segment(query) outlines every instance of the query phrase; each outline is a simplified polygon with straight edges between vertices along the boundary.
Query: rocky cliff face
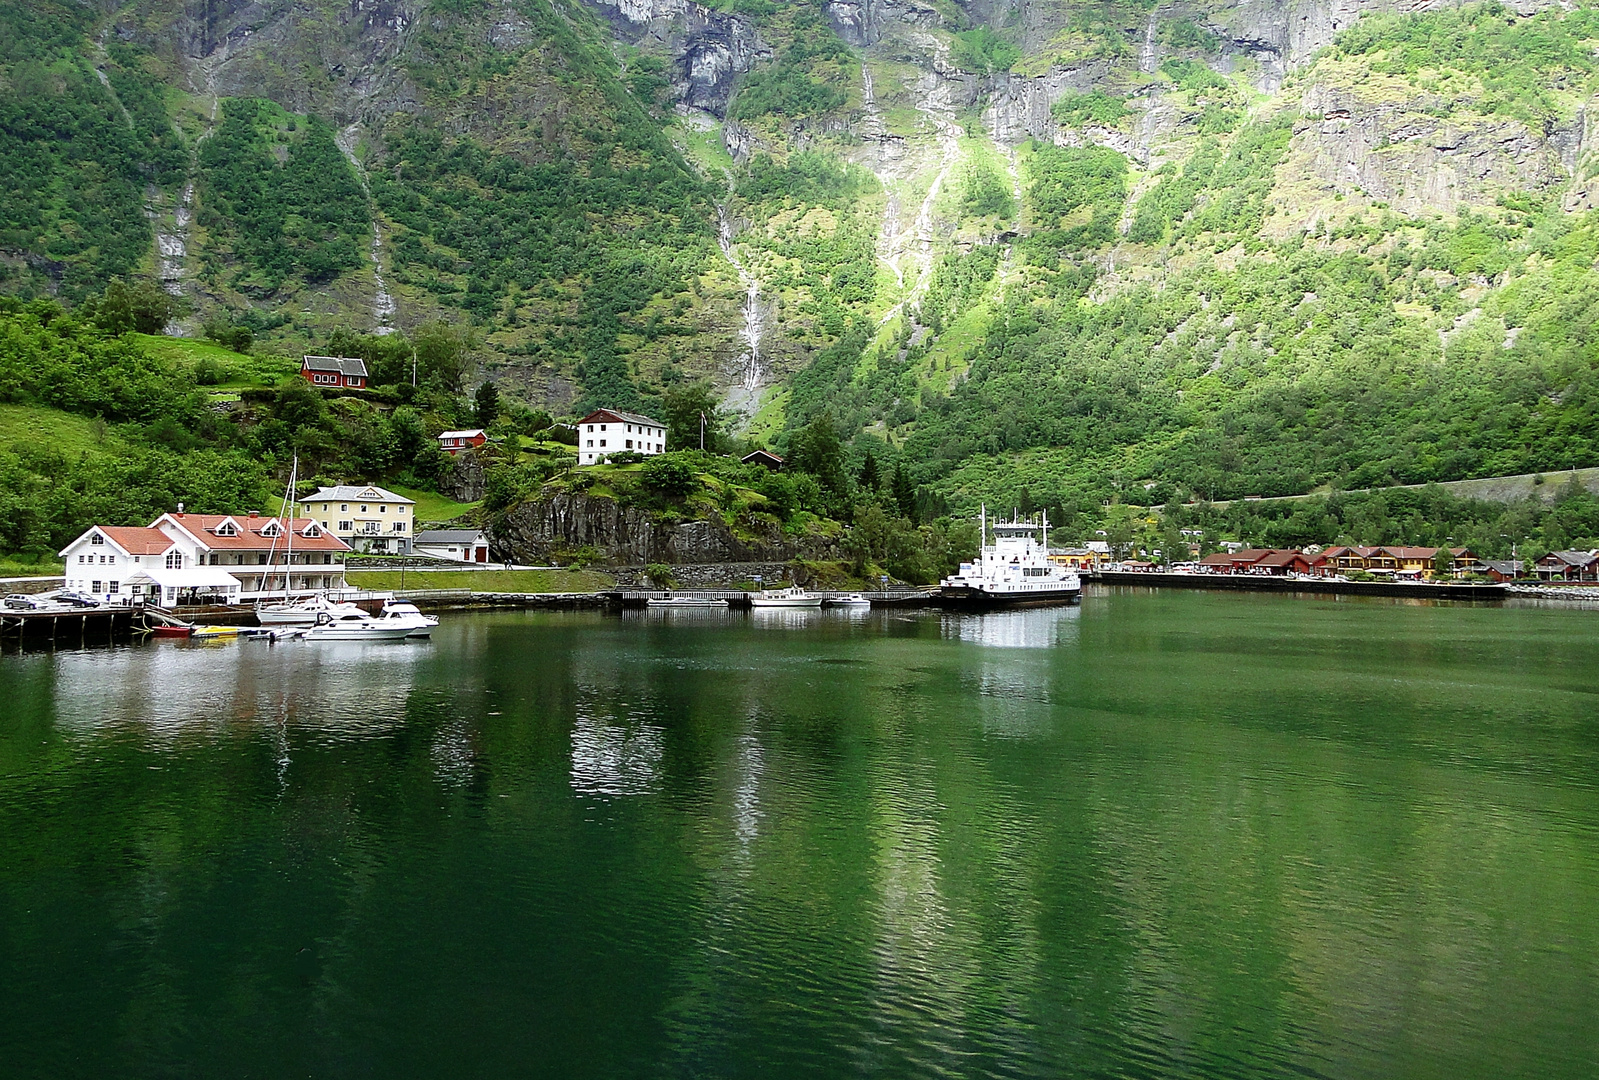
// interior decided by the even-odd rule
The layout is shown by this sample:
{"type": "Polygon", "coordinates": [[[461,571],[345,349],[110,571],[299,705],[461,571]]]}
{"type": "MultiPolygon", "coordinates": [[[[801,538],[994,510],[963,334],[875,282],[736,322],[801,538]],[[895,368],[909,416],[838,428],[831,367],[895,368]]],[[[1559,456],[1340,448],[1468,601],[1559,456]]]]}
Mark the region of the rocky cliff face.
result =
{"type": "Polygon", "coordinates": [[[621,39],[635,45],[665,52],[673,57],[673,91],[677,100],[686,107],[704,110],[718,117],[724,116],[738,76],[750,71],[758,60],[771,58],[771,50],[748,19],[685,0],[590,0],[609,19],[621,39]]]}
{"type": "Polygon", "coordinates": [[[640,565],[651,563],[700,564],[739,562],[782,562],[792,559],[835,559],[841,557],[833,543],[819,538],[793,539],[777,528],[737,534],[718,521],[662,521],[648,510],[622,506],[612,499],[565,493],[523,503],[510,512],[495,532],[496,541],[518,561],[546,562],[586,546],[596,547],[609,564],[640,565]]]}

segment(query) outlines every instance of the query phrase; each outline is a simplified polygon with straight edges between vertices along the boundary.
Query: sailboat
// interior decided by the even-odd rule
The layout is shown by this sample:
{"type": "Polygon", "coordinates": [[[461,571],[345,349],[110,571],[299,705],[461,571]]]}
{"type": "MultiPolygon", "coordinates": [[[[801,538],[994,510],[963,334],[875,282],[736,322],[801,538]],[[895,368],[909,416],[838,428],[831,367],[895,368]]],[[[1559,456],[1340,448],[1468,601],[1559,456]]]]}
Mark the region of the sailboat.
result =
{"type": "MultiPolygon", "coordinates": [[[[255,614],[261,626],[313,626],[324,616],[334,618],[350,615],[365,616],[366,612],[354,604],[332,601],[323,593],[317,593],[297,601],[292,600],[290,588],[291,583],[294,529],[293,509],[296,504],[298,461],[295,455],[280,517],[280,524],[286,528],[287,535],[283,598],[281,603],[262,604],[258,599],[255,614]]],[[[276,549],[276,535],[267,557],[269,566],[276,549]]]]}

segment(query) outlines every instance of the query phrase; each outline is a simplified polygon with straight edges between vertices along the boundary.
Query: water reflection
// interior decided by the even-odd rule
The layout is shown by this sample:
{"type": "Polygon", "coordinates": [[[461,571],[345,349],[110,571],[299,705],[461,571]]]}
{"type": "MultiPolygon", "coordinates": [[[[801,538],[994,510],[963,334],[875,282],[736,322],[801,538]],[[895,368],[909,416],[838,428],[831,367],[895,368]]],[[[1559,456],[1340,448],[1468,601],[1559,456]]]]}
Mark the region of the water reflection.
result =
{"type": "Polygon", "coordinates": [[[658,790],[665,745],[664,731],[651,725],[618,723],[590,716],[578,716],[572,732],[571,769],[571,787],[584,794],[603,796],[630,796],[650,794],[658,790]]]}
{"type": "Polygon", "coordinates": [[[945,637],[994,648],[1025,649],[1046,649],[1076,641],[1079,630],[1081,606],[1068,606],[1000,611],[979,615],[946,614],[942,618],[942,631],[945,637]]]}
{"type": "Polygon", "coordinates": [[[209,643],[160,642],[101,651],[56,653],[51,659],[57,673],[56,707],[62,729],[88,733],[132,723],[164,736],[174,736],[196,725],[284,720],[323,731],[377,734],[400,722],[415,682],[417,668],[431,653],[428,643],[343,642],[335,643],[288,642],[278,644],[233,640],[209,643]]]}

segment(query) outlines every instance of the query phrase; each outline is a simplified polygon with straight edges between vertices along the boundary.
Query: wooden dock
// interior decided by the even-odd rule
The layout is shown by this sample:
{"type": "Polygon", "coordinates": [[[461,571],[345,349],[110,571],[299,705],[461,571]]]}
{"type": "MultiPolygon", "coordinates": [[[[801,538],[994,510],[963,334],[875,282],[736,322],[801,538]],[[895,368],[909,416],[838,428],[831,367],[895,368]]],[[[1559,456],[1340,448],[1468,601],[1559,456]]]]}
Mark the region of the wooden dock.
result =
{"type": "MultiPolygon", "coordinates": [[[[608,598],[617,606],[624,608],[645,608],[650,600],[671,597],[724,601],[732,608],[749,608],[751,593],[743,589],[713,589],[644,590],[638,589],[615,590],[600,594],[608,598]]],[[[921,589],[905,588],[859,593],[871,602],[872,607],[925,607],[931,602],[931,594],[921,589]]],[[[822,597],[824,608],[830,602],[854,593],[839,591],[812,591],[812,595],[822,597]]]]}
{"type": "Polygon", "coordinates": [[[111,607],[56,611],[6,610],[0,613],[0,641],[25,647],[62,645],[81,646],[125,640],[146,629],[142,610],[130,607],[111,607]]]}

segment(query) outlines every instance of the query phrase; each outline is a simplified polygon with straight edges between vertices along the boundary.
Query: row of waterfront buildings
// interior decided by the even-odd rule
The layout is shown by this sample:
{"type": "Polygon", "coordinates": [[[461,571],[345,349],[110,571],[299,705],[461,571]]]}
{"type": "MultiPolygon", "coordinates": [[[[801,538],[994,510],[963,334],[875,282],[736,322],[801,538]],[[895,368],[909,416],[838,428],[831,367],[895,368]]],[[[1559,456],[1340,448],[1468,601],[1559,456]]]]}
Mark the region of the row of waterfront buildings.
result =
{"type": "MultiPolygon", "coordinates": [[[[1547,581],[1599,582],[1599,551],[1555,551],[1530,564],[1520,559],[1496,560],[1480,559],[1467,547],[1442,548],[1410,545],[1340,546],[1306,549],[1240,548],[1161,568],[1200,573],[1317,577],[1346,577],[1357,573],[1400,580],[1418,580],[1443,573],[1452,578],[1485,577],[1497,582],[1531,578],[1547,581]],[[1441,550],[1449,553],[1441,559],[1441,550]]],[[[1088,570],[1111,567],[1134,570],[1155,570],[1155,564],[1136,560],[1113,562],[1107,545],[1102,542],[1051,553],[1050,558],[1060,564],[1088,570]]]]}
{"type": "Polygon", "coordinates": [[[374,485],[325,486],[298,503],[298,512],[276,518],[254,511],[229,514],[186,514],[182,505],[145,526],[93,526],[62,550],[67,588],[114,604],[147,602],[164,605],[201,602],[241,603],[267,596],[345,590],[345,559],[351,553],[422,555],[459,562],[486,563],[489,553],[487,538],[476,529],[417,531],[414,526],[415,501],[374,485]]]}

